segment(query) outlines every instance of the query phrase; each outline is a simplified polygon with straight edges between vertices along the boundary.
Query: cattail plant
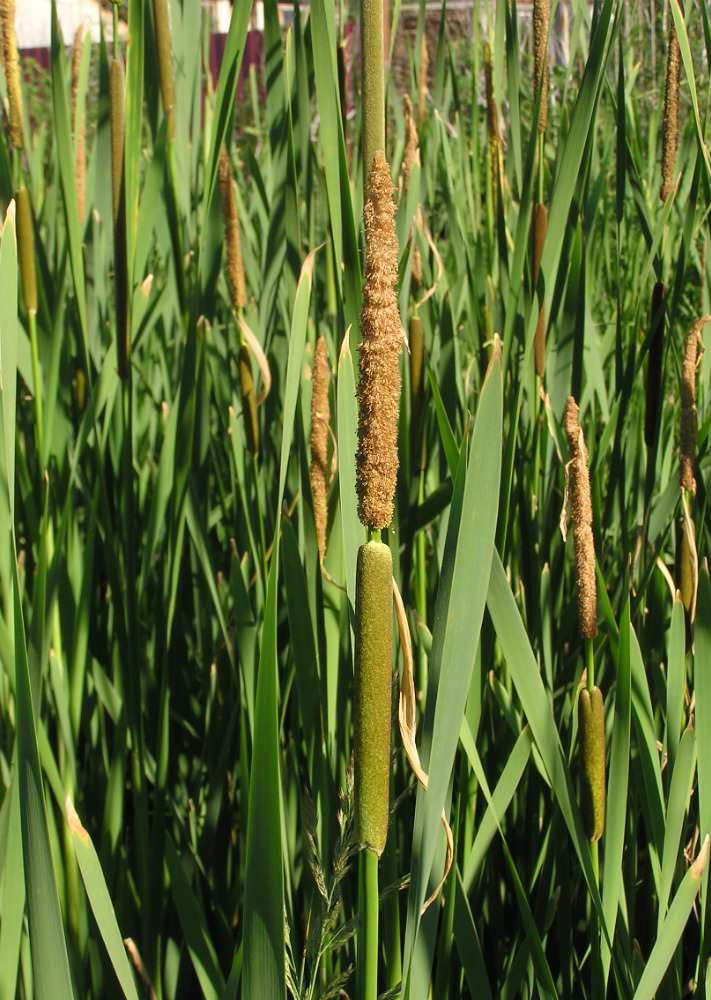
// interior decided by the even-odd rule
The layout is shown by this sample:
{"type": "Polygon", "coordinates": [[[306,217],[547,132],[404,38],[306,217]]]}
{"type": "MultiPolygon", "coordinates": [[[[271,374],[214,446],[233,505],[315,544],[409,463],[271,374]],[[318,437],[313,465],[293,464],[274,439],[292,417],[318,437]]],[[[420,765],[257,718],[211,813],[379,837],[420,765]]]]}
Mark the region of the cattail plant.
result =
{"type": "Polygon", "coordinates": [[[674,19],[670,15],[669,42],[668,40],[662,136],[662,153],[660,199],[665,202],[673,188],[673,174],[676,155],[678,131],[678,98],[680,67],[680,49],[674,19]]]}
{"type": "MultiPolygon", "coordinates": [[[[222,145],[220,156],[218,175],[225,240],[227,251],[227,270],[233,308],[237,314],[241,313],[246,303],[246,288],[242,258],[238,213],[234,192],[232,170],[226,146],[222,145]]],[[[245,435],[249,452],[255,459],[259,451],[259,426],[250,351],[245,341],[240,326],[239,331],[240,341],[238,363],[240,390],[243,408],[245,435]]]]}
{"type": "Polygon", "coordinates": [[[166,140],[171,143],[175,137],[175,107],[172,52],[171,42],[170,7],[168,0],[153,0],[153,6],[155,26],[159,76],[163,108],[166,121],[166,140]]]}
{"type": "Polygon", "coordinates": [[[421,128],[424,124],[426,105],[427,80],[429,64],[429,54],[426,31],[423,25],[420,49],[420,57],[418,75],[418,121],[421,128]]]}
{"type": "Polygon", "coordinates": [[[564,421],[564,428],[568,439],[571,457],[568,467],[569,487],[578,591],[578,605],[580,632],[585,639],[593,639],[597,633],[595,555],[592,528],[592,511],[587,449],[578,420],[579,409],[574,399],[571,395],[567,400],[564,421]]]}
{"type": "Polygon", "coordinates": [[[85,148],[85,114],[83,110],[79,120],[77,118],[77,103],[80,71],[82,60],[84,41],[84,28],[82,24],[76,31],[73,43],[72,54],[71,90],[72,104],[72,118],[74,130],[75,158],[75,184],[77,199],[79,224],[83,226],[85,218],[85,175],[86,171],[85,148]]]}
{"type": "Polygon", "coordinates": [[[534,57],[534,101],[541,93],[538,123],[538,135],[543,135],[546,129],[547,119],[548,63],[548,55],[547,50],[550,10],[550,0],[534,0],[533,7],[533,35],[534,57]]]}
{"type": "Polygon", "coordinates": [[[329,362],[325,338],[321,335],[316,342],[312,384],[310,446],[311,453],[310,478],[320,561],[322,565],[326,554],[327,505],[327,459],[328,431],[330,415],[328,393],[329,362]]]}
{"type": "Polygon", "coordinates": [[[697,434],[696,385],[697,351],[701,343],[701,328],[711,320],[711,315],[707,315],[694,322],[686,339],[682,368],[679,442],[680,458],[680,477],[681,487],[695,495],[696,491],[696,481],[694,475],[694,468],[697,434]]]}
{"type": "MultiPolygon", "coordinates": [[[[405,145],[403,159],[403,188],[405,193],[409,192],[411,174],[414,166],[419,160],[419,145],[417,129],[414,117],[412,103],[409,95],[405,94],[403,101],[405,130],[405,145]]],[[[411,280],[413,291],[418,289],[422,280],[422,261],[415,233],[413,233],[414,244],[412,257],[411,280]]]]}
{"type": "Polygon", "coordinates": [[[580,692],[579,699],[580,800],[583,823],[586,835],[591,843],[597,842],[603,834],[605,818],[605,735],[603,698],[599,687],[593,686],[591,690],[585,689],[580,692]]]}
{"type": "Polygon", "coordinates": [[[8,96],[9,114],[9,134],[13,146],[16,150],[20,150],[24,147],[23,130],[23,111],[21,91],[19,60],[15,28],[16,6],[15,0],[3,0],[0,4],[0,18],[2,23],[3,51],[8,96]]]}

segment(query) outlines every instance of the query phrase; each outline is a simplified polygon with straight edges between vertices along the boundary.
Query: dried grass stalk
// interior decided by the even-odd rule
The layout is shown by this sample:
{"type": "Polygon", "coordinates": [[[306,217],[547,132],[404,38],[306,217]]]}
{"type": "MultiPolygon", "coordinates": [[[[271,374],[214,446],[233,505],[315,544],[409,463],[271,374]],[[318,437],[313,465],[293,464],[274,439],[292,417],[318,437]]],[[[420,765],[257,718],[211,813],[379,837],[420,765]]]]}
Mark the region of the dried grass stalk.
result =
{"type": "Polygon", "coordinates": [[[398,466],[397,427],[401,383],[399,359],[403,338],[395,286],[398,275],[398,248],[394,220],[395,207],[389,168],[382,150],[377,150],[369,179],[369,194],[364,211],[366,242],[365,277],[362,306],[358,396],[359,412],[356,482],[359,517],[367,527],[379,531],[391,522],[393,511],[393,500],[398,466]]]}
{"type": "Polygon", "coordinates": [[[661,166],[662,180],[660,191],[660,199],[665,202],[673,188],[673,173],[677,147],[678,125],[678,97],[680,66],[680,55],[679,44],[674,20],[670,15],[670,27],[667,57],[662,136],[662,162],[661,166]]]}
{"type": "Polygon", "coordinates": [[[581,691],[579,699],[579,745],[581,769],[580,774],[580,802],[584,828],[589,841],[594,842],[600,839],[604,830],[606,793],[605,786],[605,744],[604,707],[601,691],[597,686],[590,691],[586,690],[581,691]]]}
{"type": "Polygon", "coordinates": [[[709,314],[694,322],[686,339],[681,382],[680,433],[679,437],[680,455],[680,475],[681,487],[696,494],[696,483],[694,475],[694,468],[697,434],[696,382],[697,350],[702,345],[701,336],[701,329],[711,318],[709,314]]]}
{"type": "Polygon", "coordinates": [[[574,530],[574,545],[578,591],[578,608],[581,636],[592,639],[597,633],[596,583],[594,543],[592,529],[592,510],[587,448],[578,421],[579,409],[574,399],[571,395],[567,401],[564,419],[564,428],[568,438],[571,457],[568,467],[569,489],[571,500],[571,519],[574,530]]]}
{"type": "Polygon", "coordinates": [[[21,91],[19,60],[15,28],[16,12],[16,5],[15,0],[0,0],[0,19],[2,24],[3,50],[8,97],[9,111],[9,129],[11,142],[15,149],[22,149],[24,144],[23,135],[23,111],[21,91]]]}
{"type": "Polygon", "coordinates": [[[227,258],[228,276],[234,309],[243,309],[246,303],[246,289],[242,257],[239,224],[231,166],[226,147],[223,143],[220,156],[219,171],[219,182],[223,220],[227,250],[227,258]]]}
{"type": "Polygon", "coordinates": [[[315,352],[312,386],[310,444],[311,455],[310,476],[320,562],[324,561],[326,550],[327,506],[327,487],[328,465],[327,461],[328,433],[330,414],[328,392],[329,369],[328,354],[325,338],[321,335],[317,340],[315,352]]]}
{"type": "Polygon", "coordinates": [[[538,131],[541,135],[545,132],[547,120],[548,64],[548,35],[550,12],[550,5],[549,0],[534,0],[533,7],[534,70],[534,99],[542,90],[538,126],[538,131]]]}

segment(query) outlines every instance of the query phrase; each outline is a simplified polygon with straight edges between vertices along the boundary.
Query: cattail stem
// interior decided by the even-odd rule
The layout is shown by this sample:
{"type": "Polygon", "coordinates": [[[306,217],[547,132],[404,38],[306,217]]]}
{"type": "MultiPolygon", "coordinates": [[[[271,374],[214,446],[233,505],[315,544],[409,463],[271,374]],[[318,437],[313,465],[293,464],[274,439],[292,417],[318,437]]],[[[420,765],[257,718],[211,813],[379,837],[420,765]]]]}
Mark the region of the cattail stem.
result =
{"type": "Polygon", "coordinates": [[[369,191],[369,177],[377,150],[385,151],[384,51],[383,28],[383,0],[361,0],[360,14],[362,117],[362,160],[364,203],[367,199],[369,191]]]}
{"type": "Polygon", "coordinates": [[[358,888],[359,904],[357,949],[356,1000],[376,1000],[378,994],[377,987],[377,978],[379,931],[379,911],[378,856],[371,851],[365,850],[360,852],[359,863],[359,884],[358,888]]]}

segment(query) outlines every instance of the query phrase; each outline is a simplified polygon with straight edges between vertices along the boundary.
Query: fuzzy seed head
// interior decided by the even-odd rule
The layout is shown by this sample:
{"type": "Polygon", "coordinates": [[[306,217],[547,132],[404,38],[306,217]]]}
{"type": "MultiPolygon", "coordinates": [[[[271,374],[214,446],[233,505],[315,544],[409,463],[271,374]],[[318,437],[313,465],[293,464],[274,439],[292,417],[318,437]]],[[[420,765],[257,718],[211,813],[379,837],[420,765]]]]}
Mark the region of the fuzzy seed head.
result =
{"type": "Polygon", "coordinates": [[[673,187],[673,175],[677,144],[678,128],[678,97],[680,66],[680,56],[679,43],[673,18],[671,18],[667,58],[664,104],[662,140],[662,180],[660,192],[661,201],[666,201],[673,187]]]}
{"type": "Polygon", "coordinates": [[[697,350],[701,342],[701,329],[711,318],[708,314],[694,323],[686,339],[684,357],[682,368],[680,422],[680,473],[681,487],[696,494],[696,483],[694,475],[694,468],[697,434],[696,384],[697,350]]]}
{"type": "Polygon", "coordinates": [[[219,171],[219,182],[223,220],[227,250],[227,258],[228,276],[234,309],[242,309],[246,303],[246,288],[242,258],[239,223],[236,202],[234,193],[232,171],[226,147],[223,143],[220,156],[219,171]]]}
{"type": "Polygon", "coordinates": [[[398,247],[394,221],[395,206],[389,168],[382,150],[377,150],[369,179],[369,195],[364,211],[366,242],[365,281],[363,291],[358,395],[359,411],[356,481],[359,517],[368,528],[380,530],[391,522],[398,464],[397,427],[401,383],[399,361],[403,337],[395,287],[398,275],[398,247]]]}
{"type": "Polygon", "coordinates": [[[81,120],[77,122],[77,102],[80,72],[83,52],[84,36],[84,28],[82,24],[76,31],[73,43],[72,54],[72,83],[71,87],[72,103],[72,117],[76,149],[75,172],[75,183],[77,198],[79,223],[82,227],[85,219],[85,113],[81,114],[81,120]]]}
{"type": "Polygon", "coordinates": [[[23,112],[21,90],[19,60],[15,28],[16,14],[16,5],[15,0],[0,0],[0,18],[2,26],[3,54],[8,95],[10,140],[15,149],[22,149],[24,144],[23,135],[23,112]]]}
{"type": "Polygon", "coordinates": [[[593,687],[592,691],[582,690],[579,697],[579,741],[580,763],[580,802],[584,828],[589,841],[594,842],[600,839],[604,830],[605,816],[605,743],[604,706],[601,692],[598,687],[593,687]]]}
{"type": "Polygon", "coordinates": [[[534,99],[538,94],[539,90],[542,90],[538,127],[539,134],[543,134],[546,128],[547,116],[548,60],[547,56],[548,32],[550,12],[550,0],[534,0],[533,7],[534,68],[534,99]]]}
{"type": "Polygon", "coordinates": [[[596,583],[594,542],[592,531],[592,511],[587,449],[578,420],[579,410],[574,398],[570,396],[567,401],[564,419],[564,428],[568,439],[571,456],[568,469],[571,504],[571,519],[574,530],[574,545],[578,591],[578,605],[580,629],[583,638],[593,638],[597,633],[596,583]]]}
{"type": "Polygon", "coordinates": [[[310,476],[320,561],[324,561],[326,549],[327,508],[327,476],[328,472],[327,459],[328,431],[330,415],[328,392],[329,362],[325,338],[321,335],[317,341],[315,352],[312,387],[310,445],[311,455],[310,476]]]}

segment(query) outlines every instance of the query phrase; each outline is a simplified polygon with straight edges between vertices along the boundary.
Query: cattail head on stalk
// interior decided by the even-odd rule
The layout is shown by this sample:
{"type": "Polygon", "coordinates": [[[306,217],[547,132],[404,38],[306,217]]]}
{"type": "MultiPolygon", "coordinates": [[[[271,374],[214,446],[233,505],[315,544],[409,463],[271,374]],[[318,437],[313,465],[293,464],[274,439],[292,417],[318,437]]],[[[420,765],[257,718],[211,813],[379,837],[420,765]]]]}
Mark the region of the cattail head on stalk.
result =
{"type": "MultiPolygon", "coordinates": [[[[412,169],[419,160],[419,143],[416,123],[414,117],[412,105],[409,95],[405,94],[404,99],[405,145],[403,160],[403,176],[405,193],[409,190],[412,169]]],[[[422,282],[422,262],[419,248],[415,238],[412,259],[411,280],[416,289],[422,282]]]]}
{"type": "Polygon", "coordinates": [[[22,286],[23,298],[28,314],[37,314],[37,292],[34,238],[30,200],[27,188],[23,185],[18,189],[16,198],[17,206],[17,232],[19,256],[22,279],[22,286]]]}
{"type": "Polygon", "coordinates": [[[583,434],[578,422],[578,406],[571,395],[567,401],[564,419],[564,428],[568,438],[571,457],[568,468],[571,503],[571,519],[574,531],[574,544],[578,590],[578,608],[581,635],[585,638],[594,638],[597,632],[596,584],[594,543],[592,531],[592,510],[589,472],[587,464],[588,456],[583,434]]]}
{"type": "Polygon", "coordinates": [[[84,28],[82,24],[76,31],[73,43],[72,54],[72,82],[71,86],[72,106],[72,119],[74,126],[74,135],[76,151],[75,168],[75,185],[77,197],[79,224],[83,226],[85,215],[85,115],[82,111],[81,119],[77,121],[77,103],[80,71],[82,60],[84,40],[84,28]]]}
{"type": "Polygon", "coordinates": [[[153,4],[160,85],[164,114],[166,118],[166,139],[171,142],[175,137],[175,107],[172,52],[171,43],[170,6],[168,0],[153,0],[153,4]]]}
{"type": "Polygon", "coordinates": [[[24,144],[23,135],[23,111],[21,91],[19,60],[15,28],[16,6],[15,0],[0,0],[0,17],[2,25],[3,49],[9,108],[9,128],[11,142],[15,149],[22,149],[24,144]]]}
{"type": "Polygon", "coordinates": [[[320,560],[323,564],[326,550],[327,508],[326,486],[328,470],[327,462],[328,428],[330,415],[328,393],[328,380],[329,372],[328,353],[325,338],[321,335],[316,342],[312,384],[310,447],[311,452],[310,477],[320,560]]]}
{"type": "Polygon", "coordinates": [[[392,557],[388,546],[380,542],[371,541],[361,546],[358,552],[356,580],[354,702],[355,726],[354,742],[356,837],[358,845],[367,847],[380,856],[386,844],[389,810],[390,738],[392,694],[392,557]]]}
{"type": "Polygon", "coordinates": [[[242,309],[246,303],[246,289],[242,257],[239,224],[236,202],[234,193],[232,171],[226,147],[223,143],[220,156],[219,169],[219,182],[223,220],[227,250],[227,256],[228,276],[234,309],[242,309]]]}
{"type": "Polygon", "coordinates": [[[548,33],[550,13],[550,0],[534,0],[533,7],[534,70],[534,99],[541,90],[541,99],[538,123],[538,134],[543,134],[546,128],[547,118],[548,64],[548,33]]]}
{"type": "Polygon", "coordinates": [[[361,318],[361,333],[358,394],[359,412],[356,482],[359,517],[369,529],[380,530],[391,522],[398,464],[397,429],[401,381],[399,359],[403,336],[395,287],[398,275],[398,247],[394,221],[395,206],[389,168],[382,150],[377,150],[369,179],[369,194],[364,211],[366,242],[365,277],[361,318]]]}
{"type": "Polygon", "coordinates": [[[681,486],[695,494],[696,488],[694,469],[697,435],[696,384],[697,351],[701,341],[701,327],[711,320],[711,316],[706,315],[694,323],[686,339],[681,382],[680,433],[679,439],[680,455],[680,476],[681,486]]]}
{"type": "Polygon", "coordinates": [[[673,187],[673,175],[677,144],[678,128],[678,97],[680,66],[680,55],[679,44],[674,20],[671,16],[667,58],[663,120],[662,145],[662,181],[660,191],[660,197],[662,201],[666,201],[673,187]]]}
{"type": "Polygon", "coordinates": [[[580,776],[580,802],[584,828],[589,841],[594,842],[600,839],[604,830],[605,814],[605,742],[604,707],[601,691],[597,686],[589,690],[581,690],[579,698],[579,744],[581,769],[580,776]]]}

